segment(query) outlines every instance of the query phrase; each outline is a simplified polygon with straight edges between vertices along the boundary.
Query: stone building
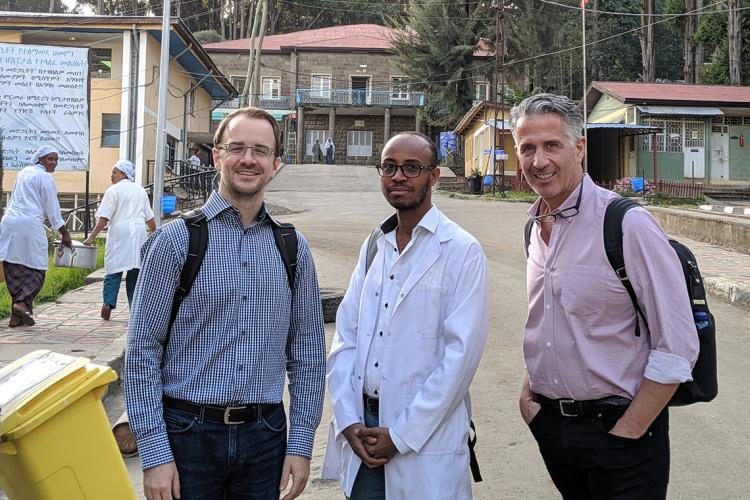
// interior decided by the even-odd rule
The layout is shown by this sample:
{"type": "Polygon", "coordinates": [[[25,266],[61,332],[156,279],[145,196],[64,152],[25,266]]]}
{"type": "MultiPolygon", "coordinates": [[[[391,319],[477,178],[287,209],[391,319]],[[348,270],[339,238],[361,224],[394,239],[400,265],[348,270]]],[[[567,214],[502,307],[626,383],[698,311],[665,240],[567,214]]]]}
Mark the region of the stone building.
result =
{"type": "MultiPolygon", "coordinates": [[[[275,116],[282,124],[285,162],[312,163],[312,148],[317,138],[322,146],[328,137],[332,138],[336,147],[335,163],[373,165],[378,163],[381,149],[388,138],[401,131],[423,129],[416,110],[424,105],[424,94],[410,90],[406,77],[397,69],[389,52],[393,29],[382,26],[363,24],[330,27],[264,37],[261,58],[259,95],[255,102],[275,116]]],[[[249,57],[249,38],[208,44],[203,46],[222,71],[242,93],[249,57]]],[[[213,114],[217,120],[240,105],[240,98],[217,103],[213,114]]],[[[487,84],[477,80],[477,93],[487,93],[487,84]]]]}

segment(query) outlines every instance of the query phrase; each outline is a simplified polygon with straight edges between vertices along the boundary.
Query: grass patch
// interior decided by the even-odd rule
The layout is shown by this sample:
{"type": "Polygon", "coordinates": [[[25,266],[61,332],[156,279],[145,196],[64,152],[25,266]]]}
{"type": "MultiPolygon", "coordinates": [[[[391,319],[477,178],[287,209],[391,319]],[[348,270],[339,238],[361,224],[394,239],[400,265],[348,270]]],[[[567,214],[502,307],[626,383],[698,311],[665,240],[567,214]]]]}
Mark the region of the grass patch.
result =
{"type": "Polygon", "coordinates": [[[462,193],[442,191],[438,190],[437,192],[441,194],[446,195],[450,198],[459,199],[476,199],[490,201],[500,201],[521,202],[532,203],[537,200],[538,196],[534,193],[530,193],[515,191],[506,191],[502,194],[498,193],[488,193],[481,195],[471,195],[462,193]]]}
{"type": "MultiPolygon", "coordinates": [[[[85,278],[94,270],[84,269],[53,267],[54,257],[50,254],[48,264],[49,266],[45,276],[45,281],[42,289],[36,299],[35,304],[53,301],[68,291],[84,286],[85,278]]],[[[10,315],[11,311],[11,299],[5,283],[0,283],[0,318],[4,318],[10,315]]],[[[103,267],[104,263],[104,240],[96,239],[96,245],[98,249],[97,256],[97,269],[103,267]]]]}
{"type": "Polygon", "coordinates": [[[657,194],[652,196],[648,196],[645,201],[650,205],[662,207],[683,208],[696,208],[700,205],[705,203],[705,200],[703,196],[692,198],[675,198],[661,194],[657,194]]]}

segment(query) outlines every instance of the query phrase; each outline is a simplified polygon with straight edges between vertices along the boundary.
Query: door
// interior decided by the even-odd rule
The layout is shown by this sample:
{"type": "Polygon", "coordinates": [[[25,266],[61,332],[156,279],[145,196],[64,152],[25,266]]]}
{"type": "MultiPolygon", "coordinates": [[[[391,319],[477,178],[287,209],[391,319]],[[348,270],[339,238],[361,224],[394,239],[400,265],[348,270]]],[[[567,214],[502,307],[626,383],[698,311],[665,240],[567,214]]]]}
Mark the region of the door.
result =
{"type": "Polygon", "coordinates": [[[729,139],[728,126],[714,125],[712,129],[711,171],[713,180],[725,180],[729,179],[729,163],[728,159],[729,147],[729,139]]]}
{"type": "Polygon", "coordinates": [[[368,83],[369,77],[357,77],[353,76],[351,78],[352,100],[352,104],[363,105],[367,104],[368,98],[368,83]]]}
{"type": "Polygon", "coordinates": [[[696,179],[705,177],[705,124],[702,122],[691,122],[685,121],[684,148],[683,147],[684,158],[684,178],[696,179]]]}

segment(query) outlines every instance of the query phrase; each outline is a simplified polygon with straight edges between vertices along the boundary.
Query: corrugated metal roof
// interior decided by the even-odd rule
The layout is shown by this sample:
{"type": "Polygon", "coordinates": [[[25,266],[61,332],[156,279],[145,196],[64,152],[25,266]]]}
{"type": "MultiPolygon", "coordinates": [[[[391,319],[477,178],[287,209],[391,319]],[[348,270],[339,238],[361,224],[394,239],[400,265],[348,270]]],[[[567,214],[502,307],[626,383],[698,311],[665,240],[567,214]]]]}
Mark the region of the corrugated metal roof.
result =
{"type": "Polygon", "coordinates": [[[636,106],[644,113],[655,115],[691,116],[722,116],[724,113],[718,108],[714,107],[692,106],[650,106],[636,106]]]}
{"type": "Polygon", "coordinates": [[[626,103],[689,103],[732,106],[736,105],[745,106],[750,102],[750,86],[730,85],[696,85],[680,83],[656,83],[594,81],[592,87],[609,94],[626,103]]]}

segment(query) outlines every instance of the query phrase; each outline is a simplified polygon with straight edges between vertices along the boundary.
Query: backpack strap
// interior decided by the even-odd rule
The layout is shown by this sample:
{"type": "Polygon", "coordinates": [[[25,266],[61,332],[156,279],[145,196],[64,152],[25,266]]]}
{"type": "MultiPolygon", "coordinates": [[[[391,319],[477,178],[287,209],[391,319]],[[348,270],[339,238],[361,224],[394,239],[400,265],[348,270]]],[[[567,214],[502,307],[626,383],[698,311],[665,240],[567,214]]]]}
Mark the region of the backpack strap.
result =
{"type": "Polygon", "coordinates": [[[524,245],[526,258],[528,259],[529,255],[529,249],[532,231],[533,230],[534,220],[533,218],[529,218],[525,225],[524,232],[524,245]]]}
{"type": "MultiPolygon", "coordinates": [[[[182,268],[179,284],[175,292],[172,307],[168,328],[168,333],[175,320],[181,304],[190,291],[204,259],[208,243],[208,226],[206,217],[200,208],[198,208],[180,215],[187,225],[189,236],[188,254],[182,268]]],[[[165,346],[168,342],[169,332],[166,339],[165,346]]]]}
{"type": "Polygon", "coordinates": [[[605,249],[608,261],[626,290],[636,311],[636,319],[635,336],[640,337],[640,328],[638,317],[642,320],[648,330],[648,324],[644,314],[638,303],[637,297],[626,271],[625,267],[623,251],[623,242],[622,221],[627,211],[634,207],[640,206],[636,202],[628,198],[615,198],[609,202],[605,214],[603,228],[603,234],[605,249]]]}
{"type": "Polygon", "coordinates": [[[298,238],[295,226],[289,223],[281,223],[271,219],[271,224],[275,242],[285,267],[290,290],[294,291],[297,264],[298,260],[298,238]]]}
{"type": "Polygon", "coordinates": [[[474,482],[481,482],[483,481],[475,451],[475,448],[477,440],[476,429],[473,420],[470,423],[470,431],[468,440],[468,444],[470,456],[470,468],[474,482]]]}
{"type": "Polygon", "coordinates": [[[365,275],[366,275],[377,253],[377,243],[380,238],[397,227],[398,223],[397,213],[393,215],[380,225],[373,230],[368,238],[365,265],[365,275]]]}

